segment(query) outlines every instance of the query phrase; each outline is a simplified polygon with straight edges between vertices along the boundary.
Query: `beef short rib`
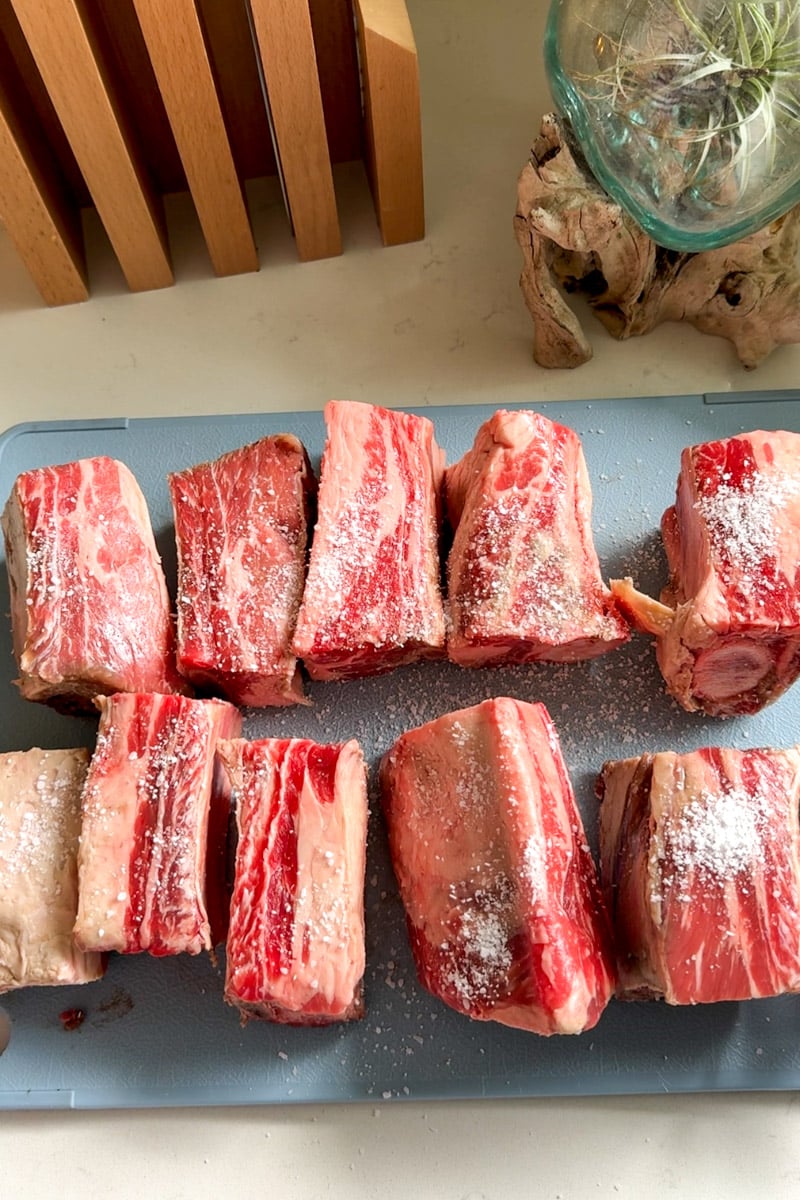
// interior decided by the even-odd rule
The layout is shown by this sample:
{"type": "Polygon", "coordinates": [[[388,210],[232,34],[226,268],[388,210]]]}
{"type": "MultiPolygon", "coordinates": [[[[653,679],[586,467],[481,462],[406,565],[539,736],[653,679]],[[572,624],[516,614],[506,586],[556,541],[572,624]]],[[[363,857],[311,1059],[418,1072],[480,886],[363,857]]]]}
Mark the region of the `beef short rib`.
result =
{"type": "Polygon", "coordinates": [[[596,1024],[614,989],[613,954],[597,878],[554,727],[543,705],[495,698],[470,709],[452,713],[403,735],[382,761],[380,776],[392,858],[407,916],[411,945],[422,984],[447,1004],[473,1019],[492,1020],[541,1034],[578,1033],[596,1024]]]}
{"type": "Polygon", "coordinates": [[[531,411],[499,411],[481,426],[472,449],[445,473],[447,516],[455,532],[447,566],[450,625],[447,654],[457,664],[474,667],[541,660],[569,662],[593,657],[614,649],[627,640],[629,632],[603,582],[591,530],[591,490],[580,440],[573,431],[531,411]]]}
{"type": "Polygon", "coordinates": [[[81,791],[86,774],[89,753],[84,749],[56,750],[33,750],[0,754],[0,992],[32,985],[80,984],[101,978],[105,966],[101,954],[81,952],[72,938],[78,900],[77,856],[80,831],[81,791]]]}
{"type": "Polygon", "coordinates": [[[217,740],[237,736],[242,726],[239,711],[224,701],[147,694],[120,694],[98,700],[101,716],[96,748],[90,766],[82,801],[83,822],[79,858],[79,905],[75,929],[76,942],[86,949],[135,953],[145,951],[157,956],[210,950],[224,930],[213,927],[223,903],[216,890],[221,887],[230,798],[226,775],[215,756],[217,740]]]}
{"type": "Polygon", "coordinates": [[[704,749],[683,754],[664,752],[604,764],[597,788],[601,797],[600,833],[602,882],[615,933],[621,994],[631,997],[663,996],[669,1004],[680,1005],[771,996],[800,990],[800,832],[798,828],[798,802],[800,798],[800,748],[785,750],[704,749]]]}
{"type": "Polygon", "coordinates": [[[91,708],[94,695],[123,691],[175,692],[189,690],[177,671],[174,654],[174,633],[166,585],[143,494],[127,466],[106,456],[27,471],[17,478],[2,517],[10,591],[14,651],[20,674],[18,682],[23,697],[65,707],[91,708]]]}
{"type": "Polygon", "coordinates": [[[294,649],[314,679],[343,679],[379,673],[422,657],[439,656],[445,644],[444,617],[439,581],[438,534],[439,494],[445,457],[434,440],[432,423],[426,418],[357,403],[332,401],[326,407],[327,439],[322,460],[317,522],[313,538],[308,575],[294,639],[294,649]]]}
{"type": "Polygon", "coordinates": [[[669,691],[685,709],[719,716],[754,713],[781,695],[800,674],[800,433],[757,431],[687,448],[683,451],[675,505],[665,511],[661,527],[671,578],[658,603],[637,592],[631,580],[612,581],[612,589],[624,611],[640,629],[655,635],[658,662],[669,691]]]}
{"type": "Polygon", "coordinates": [[[367,808],[366,771],[361,751],[355,740],[339,745],[321,745],[301,739],[263,739],[252,743],[238,739],[221,744],[220,752],[233,784],[239,834],[228,940],[225,998],[247,1018],[253,1016],[287,1024],[320,1025],[362,1016],[361,983],[365,965],[364,898],[367,808]]]}
{"type": "Polygon", "coordinates": [[[308,457],[301,443],[291,435],[275,435],[233,451],[218,459],[171,475],[168,479],[173,503],[178,554],[178,667],[195,685],[217,689],[235,704],[262,707],[303,701],[302,682],[290,645],[304,584],[310,500],[316,486],[308,457]]]}

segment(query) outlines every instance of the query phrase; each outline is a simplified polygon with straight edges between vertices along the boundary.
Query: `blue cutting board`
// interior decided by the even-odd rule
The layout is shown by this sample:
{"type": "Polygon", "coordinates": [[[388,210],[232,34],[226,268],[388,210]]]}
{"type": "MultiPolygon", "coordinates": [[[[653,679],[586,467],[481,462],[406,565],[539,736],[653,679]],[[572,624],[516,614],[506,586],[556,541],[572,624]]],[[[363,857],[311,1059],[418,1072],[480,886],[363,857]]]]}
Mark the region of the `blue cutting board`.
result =
{"type": "MultiPolygon", "coordinates": [[[[800,997],[679,1009],[657,1003],[611,1003],[596,1029],[578,1037],[544,1038],[461,1017],[425,993],[416,982],[375,795],[373,769],[366,897],[367,928],[366,1017],[361,1023],[318,1030],[291,1029],[254,1022],[242,1029],[235,1011],[222,1002],[223,965],[205,958],[112,958],[106,979],[82,988],[30,989],[0,997],[12,1027],[8,1048],[0,1058],[0,1108],[114,1107],[352,1101],[793,1088],[800,1086],[800,997]],[[78,1006],[87,1014],[81,1027],[67,1032],[58,1014],[78,1006]]],[[[309,685],[313,708],[246,713],[246,735],[306,736],[324,741],[358,737],[373,768],[381,754],[406,729],[492,695],[507,694],[547,704],[559,730],[590,841],[596,850],[595,776],[604,758],[714,744],[746,746],[794,744],[800,727],[800,685],[759,716],[722,721],[685,713],[666,697],[649,640],[637,636],[622,651],[588,663],[466,672],[446,664],[424,664],[369,681],[309,685]]],[[[676,397],[541,405],[546,415],[574,427],[582,438],[593,487],[595,541],[606,577],[628,574],[656,594],[665,576],[657,523],[673,496],[681,448],[685,445],[756,428],[800,430],[800,393],[676,397]]],[[[144,488],[171,587],[176,568],[166,474],[273,432],[291,431],[300,437],[317,463],[325,436],[321,413],[67,422],[18,426],[0,438],[0,502],[23,469],[103,453],[125,460],[144,488]]],[[[96,725],[88,719],[66,717],[20,699],[15,688],[9,625],[0,620],[0,750],[92,744],[96,725]]],[[[491,405],[425,409],[451,462],[467,450],[491,405]]],[[[4,569],[0,566],[0,613],[10,609],[4,569]]]]}

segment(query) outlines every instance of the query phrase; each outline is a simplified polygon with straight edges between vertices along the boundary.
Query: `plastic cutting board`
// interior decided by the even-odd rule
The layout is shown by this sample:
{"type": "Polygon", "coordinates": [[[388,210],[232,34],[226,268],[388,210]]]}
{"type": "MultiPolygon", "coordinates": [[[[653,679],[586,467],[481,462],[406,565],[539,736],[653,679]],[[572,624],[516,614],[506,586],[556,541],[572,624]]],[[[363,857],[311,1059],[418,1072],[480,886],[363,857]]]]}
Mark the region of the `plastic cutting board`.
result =
{"type": "MultiPolygon", "coordinates": [[[[368,929],[365,1020],[348,1026],[304,1031],[254,1022],[242,1029],[236,1012],[222,1003],[222,966],[206,958],[113,958],[106,979],[83,988],[30,989],[0,997],[11,1026],[10,1044],[0,1058],[0,1108],[41,1108],[315,1102],[793,1088],[800,1086],[800,997],[675,1009],[660,1003],[612,1003],[594,1030],[578,1037],[543,1038],[458,1016],[418,988],[375,797],[373,769],[366,902],[368,929]],[[67,1032],[58,1014],[75,1007],[86,1011],[82,1026],[67,1032]]],[[[444,664],[424,664],[369,681],[309,686],[313,708],[246,713],[247,736],[298,735],[324,741],[358,737],[372,766],[401,731],[459,707],[502,693],[546,703],[557,725],[591,843],[596,849],[594,779],[603,759],[662,749],[685,750],[707,744],[746,746],[794,744],[800,727],[800,685],[759,716],[723,721],[685,713],[666,697],[649,640],[636,636],[622,651],[587,663],[470,672],[444,664]]],[[[657,522],[673,497],[680,452],[685,445],[756,428],[800,430],[800,400],[795,392],[545,404],[542,412],[575,428],[582,438],[593,487],[596,543],[605,575],[631,574],[643,588],[656,592],[665,576],[657,522]]],[[[166,474],[273,432],[294,431],[318,463],[325,434],[321,413],[53,423],[18,426],[0,438],[0,499],[7,495],[19,471],[99,453],[121,458],[130,466],[145,491],[171,587],[176,567],[166,474]]],[[[13,685],[10,627],[0,621],[1,750],[93,744],[95,724],[21,701],[13,685]]],[[[426,408],[450,462],[466,451],[492,406],[426,408]]],[[[5,571],[0,568],[0,613],[10,609],[5,571]]]]}

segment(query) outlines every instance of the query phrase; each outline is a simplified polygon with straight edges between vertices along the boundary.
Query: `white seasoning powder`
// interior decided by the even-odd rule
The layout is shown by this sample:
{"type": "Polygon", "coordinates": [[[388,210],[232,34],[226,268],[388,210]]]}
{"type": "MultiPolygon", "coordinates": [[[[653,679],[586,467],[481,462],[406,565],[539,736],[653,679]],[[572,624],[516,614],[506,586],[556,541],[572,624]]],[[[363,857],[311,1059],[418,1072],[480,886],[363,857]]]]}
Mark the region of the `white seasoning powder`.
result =
{"type": "Polygon", "coordinates": [[[666,821],[662,829],[658,854],[659,859],[669,858],[680,875],[696,870],[723,882],[763,862],[764,854],[763,838],[766,824],[766,798],[758,792],[751,795],[739,788],[719,795],[703,794],[688,803],[666,821]]]}
{"type": "Polygon", "coordinates": [[[539,838],[531,836],[526,843],[523,854],[523,867],[528,880],[535,894],[543,893],[546,888],[546,860],[545,849],[539,838]]]}
{"type": "Polygon", "coordinates": [[[507,968],[511,963],[511,956],[507,946],[508,937],[504,924],[499,914],[495,912],[481,912],[472,909],[464,914],[462,920],[462,933],[465,937],[469,952],[481,961],[494,970],[507,968]]]}
{"type": "Polygon", "coordinates": [[[777,552],[775,527],[777,511],[785,507],[790,496],[797,493],[797,483],[782,473],[768,478],[760,474],[744,480],[740,486],[734,486],[723,477],[723,482],[714,494],[700,497],[693,505],[707,523],[712,541],[727,558],[745,568],[757,566],[768,554],[777,552]]]}
{"type": "Polygon", "coordinates": [[[461,914],[460,940],[464,956],[459,963],[455,961],[449,975],[449,980],[467,1009],[495,1000],[512,965],[512,956],[509,947],[509,934],[503,909],[498,905],[486,908],[469,908],[461,914]]]}

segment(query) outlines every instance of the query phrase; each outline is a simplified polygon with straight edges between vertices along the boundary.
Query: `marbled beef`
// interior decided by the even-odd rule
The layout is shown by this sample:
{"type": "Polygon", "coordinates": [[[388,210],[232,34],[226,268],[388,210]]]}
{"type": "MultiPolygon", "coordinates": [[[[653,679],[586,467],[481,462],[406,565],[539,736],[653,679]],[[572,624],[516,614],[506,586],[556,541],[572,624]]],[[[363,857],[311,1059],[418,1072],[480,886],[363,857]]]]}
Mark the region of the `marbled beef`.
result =
{"type": "Polygon", "coordinates": [[[382,761],[381,784],[393,863],[406,910],[411,943],[420,979],[426,988],[456,1010],[474,1019],[493,1020],[541,1034],[578,1033],[596,1024],[614,989],[613,953],[598,883],[555,730],[543,705],[502,698],[447,715],[402,735],[382,761]]]}
{"type": "Polygon", "coordinates": [[[98,736],[83,795],[81,840],[79,858],[79,905],[74,934],[79,945],[88,950],[112,950],[124,953],[148,952],[157,956],[210,950],[224,933],[224,906],[218,892],[223,883],[224,849],[230,806],[230,791],[225,773],[215,755],[218,739],[238,736],[242,725],[239,711],[227,702],[148,694],[120,694],[98,700],[101,716],[98,736]]]}
{"type": "Polygon", "coordinates": [[[614,928],[621,993],[634,997],[659,996],[676,1005],[747,999],[800,991],[800,830],[797,823],[800,794],[800,750],[738,750],[713,748],[684,753],[663,752],[604,764],[598,787],[601,798],[600,837],[602,882],[614,928]]]}
{"type": "Polygon", "coordinates": [[[266,438],[169,477],[178,552],[178,666],[183,675],[198,686],[217,688],[235,704],[262,707],[300,702],[303,698],[302,682],[291,644],[305,576],[309,510],[315,482],[306,451],[296,437],[283,434],[266,438]]]}
{"type": "Polygon", "coordinates": [[[573,431],[531,411],[498,411],[480,428],[473,447],[459,462],[447,468],[445,482],[448,521],[456,532],[447,565],[449,612],[448,656],[456,663],[470,667],[537,661],[573,661],[598,656],[625,643],[630,634],[603,582],[592,536],[590,483],[579,438],[573,431]]]}
{"type": "Polygon", "coordinates": [[[667,509],[660,524],[671,577],[658,603],[636,591],[632,580],[612,581],[612,589],[624,611],[640,629],[655,635],[658,661],[668,689],[684,708],[717,716],[754,713],[780,696],[800,676],[800,433],[756,431],[687,448],[683,451],[675,505],[667,509]]]}
{"type": "Polygon", "coordinates": [[[166,585],[144,497],[128,467],[106,456],[30,470],[17,478],[2,517],[10,591],[14,651],[20,674],[18,684],[24,697],[65,707],[91,708],[94,695],[124,691],[173,692],[190,690],[176,671],[174,633],[166,585]]]}
{"type": "Polygon", "coordinates": [[[239,837],[227,948],[226,1000],[240,1010],[244,1019],[254,1016],[288,1024],[317,1025],[356,1018],[362,1015],[362,979],[365,961],[364,902],[367,808],[366,773],[362,752],[355,740],[339,745],[319,745],[306,739],[267,739],[251,742],[236,739],[219,747],[234,789],[239,837]]]}
{"type": "Polygon", "coordinates": [[[442,655],[445,638],[444,616],[439,579],[438,536],[439,494],[445,457],[434,440],[432,423],[426,418],[357,403],[333,401],[326,406],[327,439],[322,461],[317,519],[305,589],[292,648],[314,679],[342,679],[374,674],[420,658],[442,655]]]}
{"type": "Polygon", "coordinates": [[[0,754],[0,992],[33,985],[79,984],[101,978],[105,966],[101,954],[80,951],[72,937],[78,901],[77,858],[81,819],[81,796],[89,755],[85,749],[55,750],[33,750],[0,754]]]}

